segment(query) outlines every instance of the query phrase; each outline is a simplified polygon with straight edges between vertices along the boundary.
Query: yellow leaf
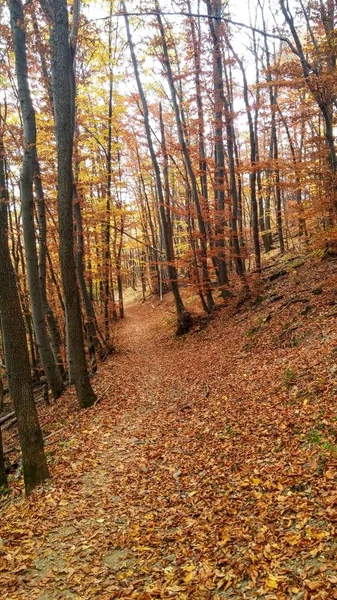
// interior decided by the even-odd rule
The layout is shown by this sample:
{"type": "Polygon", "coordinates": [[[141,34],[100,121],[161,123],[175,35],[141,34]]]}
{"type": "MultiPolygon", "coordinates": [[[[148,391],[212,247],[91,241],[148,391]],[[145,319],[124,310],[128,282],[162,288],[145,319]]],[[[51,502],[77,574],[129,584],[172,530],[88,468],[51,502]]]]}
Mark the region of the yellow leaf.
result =
{"type": "Polygon", "coordinates": [[[269,588],[273,589],[277,589],[278,585],[277,579],[274,575],[270,574],[269,573],[267,580],[266,579],[266,584],[269,588]]]}
{"type": "Polygon", "coordinates": [[[299,543],[300,540],[302,535],[293,533],[294,534],[287,534],[285,537],[287,543],[293,546],[299,543]]]}
{"type": "Polygon", "coordinates": [[[328,480],[333,480],[335,477],[335,473],[332,471],[331,470],[327,470],[325,473],[325,478],[330,479],[328,480]]]}
{"type": "Polygon", "coordinates": [[[308,400],[306,397],[303,401],[303,405],[306,406],[308,404],[308,400]]]}
{"type": "Polygon", "coordinates": [[[184,582],[187,583],[191,582],[191,580],[192,580],[194,576],[194,572],[188,572],[186,576],[184,578],[184,582]]]}
{"type": "Polygon", "coordinates": [[[195,570],[196,568],[196,566],[192,564],[193,565],[190,565],[186,567],[184,567],[184,570],[190,572],[195,570]]]}
{"type": "Polygon", "coordinates": [[[254,485],[259,485],[261,482],[262,481],[258,478],[253,478],[252,481],[254,485]]]}

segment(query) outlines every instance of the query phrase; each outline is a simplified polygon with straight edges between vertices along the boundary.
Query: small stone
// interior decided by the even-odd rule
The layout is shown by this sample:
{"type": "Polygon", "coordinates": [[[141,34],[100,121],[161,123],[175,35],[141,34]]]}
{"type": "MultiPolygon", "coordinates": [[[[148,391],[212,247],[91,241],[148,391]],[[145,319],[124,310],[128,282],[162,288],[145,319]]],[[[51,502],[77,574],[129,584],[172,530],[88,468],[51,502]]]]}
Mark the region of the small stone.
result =
{"type": "Polygon", "coordinates": [[[175,562],[176,560],[176,556],[175,554],[171,554],[167,556],[166,559],[169,562],[175,562]]]}

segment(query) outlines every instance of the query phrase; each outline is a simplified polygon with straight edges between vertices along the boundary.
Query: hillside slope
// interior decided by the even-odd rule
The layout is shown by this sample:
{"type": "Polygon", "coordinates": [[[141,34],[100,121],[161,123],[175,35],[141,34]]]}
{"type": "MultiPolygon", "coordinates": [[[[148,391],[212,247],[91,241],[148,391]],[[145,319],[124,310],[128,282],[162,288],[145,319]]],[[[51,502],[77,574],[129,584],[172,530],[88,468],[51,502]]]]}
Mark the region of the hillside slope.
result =
{"type": "MultiPolygon", "coordinates": [[[[251,276],[252,298],[243,304],[236,295],[208,321],[198,316],[194,330],[183,338],[174,338],[175,319],[172,299],[130,305],[117,333],[118,353],[103,365],[94,380],[100,403],[83,413],[77,410],[73,389],[56,406],[40,408],[53,482],[24,500],[20,481],[15,484],[13,498],[2,505],[0,538],[2,598],[40,600],[68,598],[104,600],[122,598],[149,600],[153,598],[201,599],[337,599],[337,405],[337,285],[336,262],[293,259],[264,270],[260,283],[251,276]]],[[[15,430],[5,431],[7,448],[15,442],[15,430]]],[[[186,301],[196,314],[195,301],[186,294],[186,301]]]]}

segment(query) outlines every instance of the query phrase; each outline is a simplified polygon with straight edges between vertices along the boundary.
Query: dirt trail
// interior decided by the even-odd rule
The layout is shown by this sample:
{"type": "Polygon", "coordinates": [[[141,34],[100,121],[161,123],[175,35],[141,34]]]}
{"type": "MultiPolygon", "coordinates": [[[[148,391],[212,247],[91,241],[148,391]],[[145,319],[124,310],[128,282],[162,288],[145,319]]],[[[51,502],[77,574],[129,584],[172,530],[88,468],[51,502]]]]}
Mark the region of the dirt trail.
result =
{"type": "Polygon", "coordinates": [[[272,306],[278,321],[269,330],[270,306],[251,313],[232,311],[218,315],[208,328],[181,339],[174,338],[174,311],[169,299],[162,306],[140,305],[127,306],[126,320],[118,326],[118,352],[101,367],[94,382],[101,401],[86,412],[77,411],[73,391],[68,393],[68,405],[64,410],[53,408],[54,434],[47,445],[53,480],[48,489],[38,491],[28,500],[19,499],[6,508],[0,538],[2,593],[4,600],[98,599],[103,600],[125,598],[143,600],[158,598],[230,600],[264,598],[268,600],[335,599],[336,581],[336,456],[322,447],[325,433],[321,428],[321,446],[310,441],[319,419],[332,426],[335,413],[328,400],[332,383],[329,373],[321,368],[336,341],[331,320],[306,321],[301,330],[304,341],[294,347],[284,342],[280,305],[272,306]],[[319,371],[321,392],[318,400],[316,375],[319,371]],[[319,345],[322,364],[316,359],[319,345]]]}

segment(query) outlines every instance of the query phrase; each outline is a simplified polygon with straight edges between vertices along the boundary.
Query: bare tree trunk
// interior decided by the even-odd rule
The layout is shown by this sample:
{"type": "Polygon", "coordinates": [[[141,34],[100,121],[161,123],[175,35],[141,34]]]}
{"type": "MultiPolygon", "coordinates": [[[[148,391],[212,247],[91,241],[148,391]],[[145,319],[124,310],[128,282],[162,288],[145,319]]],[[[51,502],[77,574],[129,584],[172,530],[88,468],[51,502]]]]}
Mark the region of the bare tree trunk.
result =
{"type": "MultiPolygon", "coordinates": [[[[276,201],[275,205],[277,229],[280,248],[280,252],[284,253],[285,249],[283,232],[282,213],[282,202],[280,184],[280,171],[278,163],[278,139],[276,125],[277,97],[277,90],[272,82],[271,67],[270,52],[266,36],[264,40],[266,59],[266,76],[269,86],[270,109],[271,113],[271,157],[275,166],[273,169],[275,180],[275,191],[276,201]]],[[[266,30],[264,16],[262,10],[263,29],[266,30]]]]}
{"type": "Polygon", "coordinates": [[[225,195],[224,190],[225,168],[225,161],[223,139],[223,124],[224,92],[223,77],[221,45],[220,40],[222,25],[220,20],[221,14],[222,0],[216,0],[211,3],[211,0],[206,0],[208,15],[213,18],[209,18],[209,26],[213,43],[213,70],[214,92],[215,146],[215,197],[216,201],[215,230],[215,245],[217,252],[218,277],[221,293],[224,299],[228,294],[226,288],[228,281],[228,277],[225,259],[225,242],[224,238],[225,218],[224,214],[225,208],[225,195]]]}
{"type": "Polygon", "coordinates": [[[301,237],[305,232],[307,236],[306,224],[305,220],[303,216],[302,195],[301,186],[301,179],[299,175],[299,169],[302,158],[302,153],[304,141],[305,122],[303,121],[301,125],[301,136],[300,143],[299,156],[297,159],[295,148],[290,132],[286,119],[277,103],[277,107],[283,124],[286,131],[287,136],[292,157],[294,168],[296,196],[296,200],[300,214],[298,224],[299,231],[298,232],[301,237]]]}
{"type": "Polygon", "coordinates": [[[171,253],[171,248],[167,226],[164,202],[164,197],[161,179],[159,166],[152,140],[148,107],[139,74],[138,65],[132,40],[125,2],[121,2],[125,20],[128,41],[138,89],[142,104],[144,122],[147,138],[149,150],[154,171],[159,202],[159,210],[167,262],[167,266],[172,292],[175,300],[178,322],[177,334],[181,334],[186,332],[190,329],[191,323],[191,319],[190,315],[186,310],[181,297],[178,284],[178,280],[174,257],[171,253]]]}
{"type": "MultiPolygon", "coordinates": [[[[116,270],[118,294],[119,314],[121,319],[124,318],[124,307],[123,290],[122,267],[122,253],[124,229],[124,216],[122,210],[122,202],[119,196],[118,188],[115,181],[116,191],[116,199],[117,197],[116,207],[120,214],[120,219],[119,228],[117,225],[117,220],[114,216],[114,226],[115,230],[114,245],[114,250],[116,270]],[[118,233],[119,235],[119,241],[118,238],[118,233]]],[[[119,149],[117,150],[118,162],[118,174],[119,182],[121,185],[122,181],[121,162],[119,149]]]]}
{"type": "Polygon", "coordinates": [[[243,93],[247,116],[249,130],[250,148],[250,172],[249,176],[250,184],[251,206],[252,220],[252,228],[257,272],[261,272],[261,256],[259,238],[258,207],[256,193],[256,172],[257,150],[257,144],[254,129],[253,121],[251,113],[251,107],[249,103],[248,86],[245,69],[243,63],[236,54],[230,44],[230,47],[240,67],[243,80],[243,93]]]}
{"type": "Polygon", "coordinates": [[[8,198],[5,177],[3,144],[1,139],[0,158],[0,183],[1,195],[4,201],[0,202],[0,308],[5,359],[10,395],[13,401],[18,425],[23,465],[23,472],[26,494],[30,493],[35,487],[49,478],[49,474],[43,446],[43,438],[39,423],[33,392],[25,329],[13,266],[11,262],[8,241],[7,208],[8,198]]]}
{"type": "Polygon", "coordinates": [[[165,33],[160,13],[160,9],[158,3],[156,3],[156,11],[158,11],[156,15],[159,28],[166,72],[171,94],[171,98],[174,111],[179,141],[184,159],[186,163],[187,170],[190,181],[193,200],[196,208],[200,238],[200,244],[202,265],[203,283],[207,300],[207,309],[209,313],[214,308],[214,300],[212,294],[211,285],[207,262],[207,234],[205,224],[202,213],[201,208],[197,183],[196,177],[193,168],[190,154],[188,146],[186,142],[186,137],[179,108],[176,89],[174,83],[173,75],[169,55],[165,33]]]}
{"type": "MultiPolygon", "coordinates": [[[[201,79],[201,62],[200,58],[201,52],[201,36],[200,27],[197,35],[195,21],[191,17],[190,22],[193,50],[193,55],[195,75],[196,99],[198,114],[198,134],[200,182],[202,207],[207,215],[206,229],[208,230],[209,243],[212,249],[213,243],[211,225],[209,218],[209,203],[208,192],[207,169],[207,162],[205,144],[205,133],[204,112],[202,96],[201,79]]],[[[189,12],[192,13],[190,0],[187,0],[187,7],[189,12]]],[[[212,264],[216,264],[216,260],[214,260],[212,264]]]]}
{"type": "Polygon", "coordinates": [[[271,89],[271,99],[272,121],[272,127],[271,132],[273,139],[273,158],[275,163],[275,167],[274,171],[275,175],[275,182],[276,204],[276,217],[278,234],[280,249],[281,254],[285,252],[284,238],[283,231],[282,206],[282,201],[280,185],[280,170],[278,164],[278,140],[276,126],[275,109],[276,111],[276,97],[273,91],[271,89]]]}
{"type": "Polygon", "coordinates": [[[36,161],[34,177],[35,190],[37,199],[38,209],[39,241],[39,275],[40,289],[45,316],[47,323],[53,352],[61,377],[66,376],[61,354],[61,338],[57,321],[53,311],[48,301],[46,283],[46,269],[47,247],[47,234],[46,225],[45,202],[40,170],[38,159],[36,161]]]}
{"type": "Polygon", "coordinates": [[[139,170],[139,174],[141,185],[141,190],[142,190],[145,203],[145,211],[149,225],[150,230],[153,249],[153,253],[154,269],[156,277],[156,283],[154,284],[155,278],[151,277],[153,284],[154,293],[159,293],[160,285],[159,259],[159,255],[157,247],[157,241],[156,232],[152,217],[150,204],[147,191],[145,184],[144,178],[142,172],[141,164],[138,147],[136,147],[137,159],[139,170]]]}
{"type": "Polygon", "coordinates": [[[22,113],[24,140],[24,151],[20,179],[24,238],[29,291],[35,334],[39,352],[45,373],[54,398],[58,398],[62,394],[63,386],[61,375],[57,367],[55,358],[51,348],[46,327],[44,310],[40,287],[34,221],[33,183],[36,161],[36,131],[35,114],[30,93],[26,53],[26,39],[23,12],[21,0],[10,0],[11,25],[15,56],[16,72],[18,84],[19,98],[22,113]]]}
{"type": "Polygon", "coordinates": [[[271,243],[272,241],[270,232],[265,231],[268,229],[265,219],[265,209],[263,197],[263,191],[261,173],[261,168],[259,164],[260,157],[258,123],[260,100],[260,89],[258,55],[258,45],[257,45],[255,32],[253,32],[253,46],[256,77],[255,75],[256,98],[254,110],[254,126],[255,148],[256,162],[257,166],[256,173],[256,179],[258,199],[258,221],[264,247],[265,251],[269,252],[271,248],[271,243]]]}
{"type": "Polygon", "coordinates": [[[73,377],[80,406],[84,408],[90,406],[95,402],[96,398],[91,386],[87,370],[85,354],[79,292],[77,284],[74,256],[73,205],[73,178],[72,174],[73,130],[74,99],[71,94],[72,60],[68,37],[68,13],[66,0],[43,1],[43,6],[47,7],[48,15],[53,21],[53,27],[50,40],[52,53],[52,72],[58,165],[58,198],[59,220],[60,250],[60,260],[65,303],[69,366],[73,377]]]}
{"type": "Polygon", "coordinates": [[[12,254],[14,262],[14,270],[16,275],[18,291],[28,337],[28,345],[31,367],[35,381],[39,378],[39,372],[37,356],[33,332],[31,313],[29,305],[28,294],[26,287],[26,272],[22,246],[20,236],[17,236],[16,252],[14,249],[15,244],[14,237],[14,231],[13,216],[14,214],[15,225],[18,232],[20,231],[18,218],[15,204],[14,202],[13,209],[8,211],[9,229],[12,242],[12,254]],[[22,278],[18,277],[18,273],[20,272],[19,265],[21,261],[22,278]]]}
{"type": "Polygon", "coordinates": [[[113,2],[110,3],[109,18],[108,47],[109,90],[108,109],[108,134],[106,156],[106,168],[107,172],[106,193],[106,221],[104,225],[103,255],[104,277],[103,281],[104,301],[103,309],[104,311],[104,334],[107,342],[110,336],[109,302],[110,298],[110,291],[109,287],[111,264],[110,242],[111,234],[110,222],[111,218],[111,195],[112,173],[112,101],[113,83],[112,60],[112,18],[113,2]]]}
{"type": "Polygon", "coordinates": [[[223,97],[225,116],[227,149],[229,166],[230,192],[232,203],[231,223],[232,235],[232,245],[237,273],[243,282],[246,292],[248,288],[244,273],[245,271],[244,263],[241,256],[238,227],[239,205],[239,198],[236,179],[235,158],[235,135],[233,119],[233,110],[231,100],[231,91],[227,71],[225,70],[227,93],[223,97]]]}
{"type": "MultiPolygon", "coordinates": [[[[99,335],[94,307],[87,289],[84,272],[84,244],[83,229],[82,212],[80,200],[78,193],[79,165],[78,154],[78,130],[76,116],[76,92],[75,61],[80,13],[80,0],[74,0],[73,7],[73,21],[69,38],[71,62],[70,70],[71,76],[71,84],[70,88],[72,125],[73,137],[74,162],[72,171],[73,183],[73,208],[75,220],[76,240],[76,267],[79,285],[86,317],[85,330],[87,334],[87,338],[89,353],[91,360],[91,370],[96,373],[97,369],[96,350],[103,356],[103,350],[99,339],[99,335]]],[[[105,341],[108,350],[112,352],[112,347],[108,344],[108,340],[105,341]]]]}

